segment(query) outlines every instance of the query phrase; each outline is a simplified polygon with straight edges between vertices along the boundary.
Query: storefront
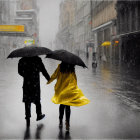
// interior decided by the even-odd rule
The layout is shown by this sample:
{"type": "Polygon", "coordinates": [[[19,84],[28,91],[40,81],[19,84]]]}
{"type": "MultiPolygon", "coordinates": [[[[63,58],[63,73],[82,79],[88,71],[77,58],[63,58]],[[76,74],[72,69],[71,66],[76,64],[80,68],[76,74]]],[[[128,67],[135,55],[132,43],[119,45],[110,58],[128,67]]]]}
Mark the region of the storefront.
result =
{"type": "Polygon", "coordinates": [[[131,65],[139,65],[140,63],[140,31],[135,31],[137,32],[133,32],[125,34],[120,35],[120,38],[122,42],[121,49],[121,58],[122,62],[127,63],[131,65]]]}
{"type": "Polygon", "coordinates": [[[0,40],[0,55],[1,55],[0,59],[2,59],[6,58],[8,54],[9,54],[11,50],[15,49],[17,46],[17,40],[19,41],[20,39],[18,38],[22,38],[28,35],[26,34],[25,30],[25,26],[23,25],[0,25],[0,37],[1,35],[0,40]]]}

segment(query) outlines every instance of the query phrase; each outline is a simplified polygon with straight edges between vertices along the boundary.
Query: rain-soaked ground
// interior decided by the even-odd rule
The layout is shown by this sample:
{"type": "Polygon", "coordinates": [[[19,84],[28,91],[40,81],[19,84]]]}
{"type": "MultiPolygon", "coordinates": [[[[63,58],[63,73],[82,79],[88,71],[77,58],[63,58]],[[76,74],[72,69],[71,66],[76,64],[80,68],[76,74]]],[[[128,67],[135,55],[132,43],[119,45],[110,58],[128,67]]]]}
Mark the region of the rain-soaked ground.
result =
{"type": "MultiPolygon", "coordinates": [[[[46,118],[40,121],[41,122],[36,122],[35,106],[32,104],[32,112],[31,125],[30,129],[26,129],[24,110],[24,103],[22,103],[22,84],[23,80],[21,76],[18,75],[17,71],[17,67],[18,59],[10,59],[0,63],[0,128],[0,139],[24,139],[28,138],[33,139],[96,139],[136,139],[140,138],[140,111],[139,107],[140,99],[140,80],[139,71],[135,69],[128,70],[128,68],[116,67],[109,65],[105,64],[101,64],[95,69],[91,69],[90,65],[88,70],[81,67],[76,66],[76,72],[78,81],[78,85],[82,90],[86,97],[90,98],[90,104],[80,107],[71,107],[71,116],[70,131],[69,133],[65,131],[65,124],[62,130],[58,128],[58,111],[59,105],[56,105],[51,102],[51,98],[54,92],[54,86],[55,82],[49,85],[46,85],[46,79],[41,75],[41,80],[42,112],[46,114],[46,118]]],[[[48,72],[51,75],[55,69],[58,63],[54,60],[46,59],[42,59],[48,72]]]]}

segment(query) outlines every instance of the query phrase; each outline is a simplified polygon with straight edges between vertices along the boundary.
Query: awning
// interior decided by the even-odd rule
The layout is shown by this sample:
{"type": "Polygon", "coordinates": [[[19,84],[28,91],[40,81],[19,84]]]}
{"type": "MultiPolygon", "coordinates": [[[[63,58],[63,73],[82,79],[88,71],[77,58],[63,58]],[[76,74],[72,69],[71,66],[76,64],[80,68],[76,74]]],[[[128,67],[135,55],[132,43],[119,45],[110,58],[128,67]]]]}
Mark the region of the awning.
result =
{"type": "Polygon", "coordinates": [[[117,38],[127,36],[140,34],[140,30],[132,32],[128,32],[123,34],[116,35],[115,37],[119,37],[117,38]]]}
{"type": "Polygon", "coordinates": [[[98,30],[99,29],[105,28],[109,26],[114,22],[110,21],[108,22],[103,24],[96,27],[92,29],[93,32],[98,30]]]}
{"type": "Polygon", "coordinates": [[[15,18],[15,21],[33,21],[33,18],[15,18]]]}
{"type": "Polygon", "coordinates": [[[0,32],[0,36],[9,36],[18,37],[16,36],[21,37],[29,37],[32,36],[26,33],[24,33],[20,32],[22,33],[18,32],[17,33],[15,32],[0,32]]]}

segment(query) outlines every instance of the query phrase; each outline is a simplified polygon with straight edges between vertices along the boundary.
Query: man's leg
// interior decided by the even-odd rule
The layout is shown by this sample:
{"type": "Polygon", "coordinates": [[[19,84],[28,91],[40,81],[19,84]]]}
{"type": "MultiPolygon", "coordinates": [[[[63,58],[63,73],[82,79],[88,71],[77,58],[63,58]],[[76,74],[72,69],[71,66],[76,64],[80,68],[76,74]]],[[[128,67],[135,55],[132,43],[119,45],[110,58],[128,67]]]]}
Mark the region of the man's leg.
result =
{"type": "Polygon", "coordinates": [[[42,114],[41,108],[41,104],[40,101],[36,101],[35,103],[36,107],[37,120],[38,121],[44,118],[45,116],[45,114],[42,114]]]}
{"type": "Polygon", "coordinates": [[[27,127],[31,126],[30,125],[30,121],[31,113],[31,103],[29,102],[25,102],[25,115],[26,117],[25,118],[27,123],[27,127]]]}
{"type": "Polygon", "coordinates": [[[36,112],[37,116],[38,116],[42,115],[41,106],[41,105],[40,101],[36,101],[35,103],[36,107],[36,112]]]}

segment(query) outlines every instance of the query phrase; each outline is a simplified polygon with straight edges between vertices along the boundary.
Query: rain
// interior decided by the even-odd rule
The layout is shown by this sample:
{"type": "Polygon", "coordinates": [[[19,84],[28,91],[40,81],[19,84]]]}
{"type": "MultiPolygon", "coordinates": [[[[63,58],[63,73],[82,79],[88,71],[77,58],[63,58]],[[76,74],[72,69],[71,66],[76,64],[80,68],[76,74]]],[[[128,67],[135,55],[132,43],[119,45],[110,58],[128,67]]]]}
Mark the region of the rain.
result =
{"type": "Polygon", "coordinates": [[[1,126],[0,135],[0,139],[107,139],[140,139],[140,73],[140,54],[139,42],[140,16],[139,12],[140,10],[139,1],[123,1],[119,0],[113,1],[91,0],[39,0],[0,0],[0,62],[0,122],[1,126]],[[62,61],[70,63],[75,66],[75,72],[77,79],[77,85],[84,95],[91,102],[82,106],[70,106],[71,110],[69,130],[66,129],[66,114],[63,119],[62,127],[60,127],[59,108],[59,104],[55,104],[51,99],[56,91],[56,80],[49,84],[47,84],[49,77],[46,72],[51,76],[62,61]],[[24,95],[25,81],[24,76],[19,74],[19,64],[21,57],[29,59],[33,57],[33,64],[29,60],[22,66],[23,72],[27,70],[30,74],[26,77],[28,82],[28,86],[33,88],[29,91],[33,93],[31,98],[36,98],[38,92],[40,92],[40,99],[42,113],[40,117],[36,112],[36,104],[31,103],[31,112],[30,125],[27,126],[25,110],[25,102],[23,102],[24,95]],[[22,53],[22,57],[10,55],[14,50],[31,47],[32,54],[27,53],[22,53]],[[73,54],[72,56],[76,55],[71,62],[63,54],[65,51],[73,54]],[[60,50],[61,54],[59,59],[53,56],[56,50],[60,50]],[[38,47],[38,51],[33,52],[34,47],[38,47]],[[30,80],[28,79],[31,75],[34,76],[30,80]],[[40,82],[40,90],[37,88],[40,82]],[[44,51],[39,51],[43,47],[44,51]],[[37,53],[39,57],[36,58],[37,53]]]}

